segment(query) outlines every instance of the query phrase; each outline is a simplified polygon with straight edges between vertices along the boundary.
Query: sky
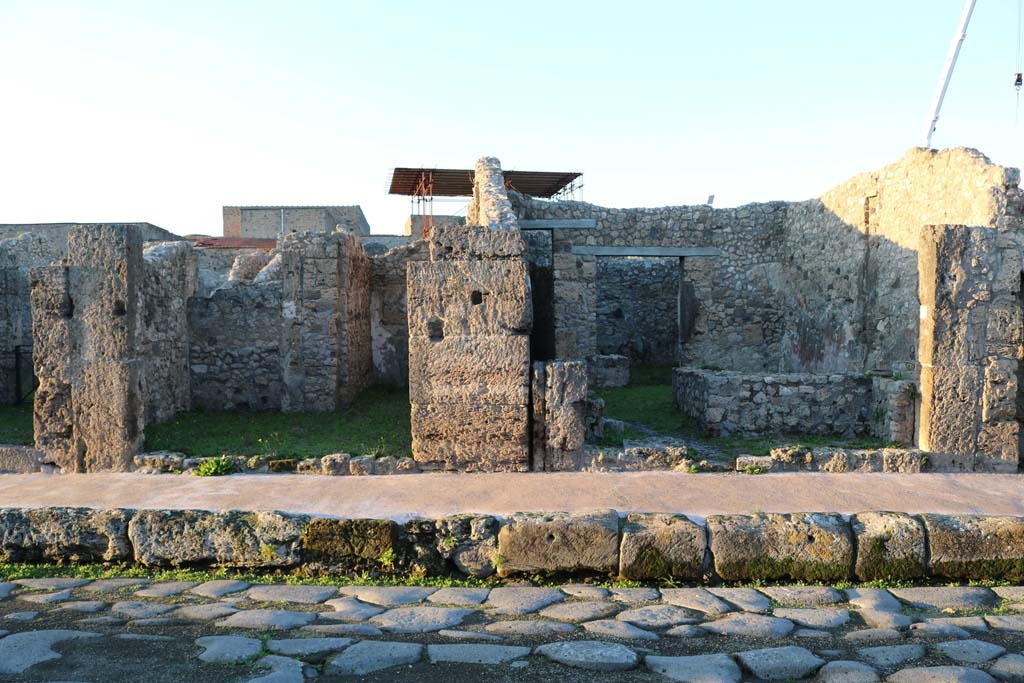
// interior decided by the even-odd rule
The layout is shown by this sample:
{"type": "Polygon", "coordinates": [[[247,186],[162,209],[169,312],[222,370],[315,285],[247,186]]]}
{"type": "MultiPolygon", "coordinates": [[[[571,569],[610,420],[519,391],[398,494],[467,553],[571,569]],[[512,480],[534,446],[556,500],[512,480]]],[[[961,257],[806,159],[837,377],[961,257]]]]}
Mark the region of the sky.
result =
{"type": "MultiPolygon", "coordinates": [[[[583,172],[579,198],[610,207],[702,204],[713,193],[716,206],[814,197],[853,175],[890,163],[921,141],[926,118],[963,5],[962,0],[780,0],[469,2],[387,0],[315,2],[113,1],[0,0],[0,223],[148,221],[177,233],[222,234],[222,205],[361,205],[375,233],[402,233],[410,200],[386,194],[392,167],[470,168],[479,156],[498,156],[506,169],[583,172]]],[[[1020,0],[979,0],[933,140],[933,147],[969,146],[1010,167],[1023,164],[1022,125],[1016,119],[1020,0]]],[[[464,204],[437,202],[434,213],[455,212],[464,204]]]]}

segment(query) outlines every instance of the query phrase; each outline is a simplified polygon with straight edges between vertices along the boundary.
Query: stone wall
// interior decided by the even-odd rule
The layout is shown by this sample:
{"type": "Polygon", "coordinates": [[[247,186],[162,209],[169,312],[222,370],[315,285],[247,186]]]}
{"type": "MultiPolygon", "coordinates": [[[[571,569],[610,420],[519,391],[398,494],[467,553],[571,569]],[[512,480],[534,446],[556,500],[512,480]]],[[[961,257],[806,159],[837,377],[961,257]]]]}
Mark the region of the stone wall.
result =
{"type": "Polygon", "coordinates": [[[31,276],[35,368],[40,384],[35,396],[34,415],[36,447],[51,461],[67,471],[127,470],[142,443],[145,414],[143,387],[144,364],[140,356],[142,337],[141,287],[144,274],[141,233],[135,225],[102,225],[74,227],[69,234],[67,265],[33,268],[31,276]]]}
{"type": "MultiPolygon", "coordinates": [[[[597,264],[605,258],[572,253],[572,246],[641,247],[707,247],[721,249],[721,256],[684,258],[681,275],[676,277],[691,294],[695,307],[691,336],[682,347],[682,362],[695,365],[714,365],[740,370],[760,370],[777,367],[783,320],[777,304],[777,289],[781,282],[782,238],[787,204],[775,202],[725,209],[697,206],[630,209],[612,209],[575,201],[549,201],[526,197],[513,192],[508,194],[520,219],[596,219],[598,228],[552,229],[554,279],[553,310],[557,358],[587,357],[599,353],[599,321],[600,281],[597,264]]],[[[661,338],[677,337],[677,317],[674,312],[665,322],[661,338]]],[[[663,278],[663,272],[653,271],[646,287],[654,289],[663,278]]],[[[657,307],[667,306],[667,297],[680,295],[676,283],[657,307]]],[[[633,277],[642,278],[643,261],[635,260],[641,273],[633,277]]]]}
{"type": "Polygon", "coordinates": [[[371,382],[373,369],[370,335],[370,272],[369,261],[357,236],[343,231],[329,233],[290,234],[281,243],[282,310],[283,322],[281,334],[283,393],[280,407],[286,412],[318,412],[335,410],[346,405],[371,382]]]}
{"type": "Polygon", "coordinates": [[[1016,471],[1020,463],[1020,423],[1023,416],[1024,393],[1020,392],[1020,351],[1024,338],[1021,297],[1022,253],[1021,220],[999,226],[1013,231],[953,225],[931,226],[921,234],[919,248],[920,337],[918,355],[921,371],[920,447],[961,466],[978,471],[1016,471]]]}
{"type": "Polygon", "coordinates": [[[817,372],[889,370],[894,363],[915,359],[918,339],[918,240],[928,224],[962,224],[993,227],[1020,211],[1019,172],[993,164],[976,150],[958,148],[939,151],[914,148],[894,164],[855,177],[817,199],[791,205],[787,213],[784,248],[785,283],[780,291],[785,331],[781,347],[781,368],[793,371],[817,372]]]}
{"type": "Polygon", "coordinates": [[[188,302],[195,294],[197,282],[197,265],[194,250],[186,241],[148,243],[143,252],[143,271],[141,283],[142,325],[138,353],[144,363],[145,423],[152,423],[164,421],[192,407],[189,361],[190,348],[189,337],[188,302]]]}
{"type": "Polygon", "coordinates": [[[680,266],[678,258],[598,258],[597,263],[597,353],[624,355],[634,360],[663,365],[675,365],[678,348],[678,321],[680,266]]]}
{"type": "Polygon", "coordinates": [[[829,375],[792,374],[760,375],[677,367],[673,375],[673,390],[676,407],[685,414],[697,420],[701,428],[715,435],[742,434],[748,436],[777,433],[832,434],[850,437],[867,434],[870,430],[870,411],[873,404],[871,379],[863,376],[833,374],[829,375]]]}
{"type": "Polygon", "coordinates": [[[239,409],[276,411],[280,409],[283,385],[281,367],[282,293],[279,281],[258,284],[239,282],[232,286],[219,289],[206,297],[195,297],[188,302],[188,318],[190,334],[190,359],[192,407],[205,410],[228,410],[239,409]]]}
{"type": "Polygon", "coordinates": [[[263,238],[278,238],[292,232],[303,233],[332,232],[338,227],[350,232],[363,235],[370,235],[370,228],[360,206],[292,207],[271,206],[227,207],[223,208],[223,232],[224,236],[263,238]]]}
{"type": "Polygon", "coordinates": [[[428,257],[427,240],[418,240],[408,245],[397,247],[380,256],[370,257],[370,305],[372,352],[375,380],[382,383],[404,385],[408,383],[409,329],[407,315],[407,279],[406,272],[408,263],[426,261],[428,257]]]}
{"type": "Polygon", "coordinates": [[[529,469],[530,337],[532,306],[525,248],[507,198],[500,166],[494,158],[484,158],[477,162],[474,184],[474,199],[467,222],[481,221],[482,225],[435,227],[429,240],[430,260],[408,263],[409,370],[413,455],[421,468],[469,471],[525,471],[529,469]]]}
{"type": "Polygon", "coordinates": [[[916,411],[918,394],[917,380],[877,376],[872,376],[872,404],[870,412],[871,433],[888,444],[894,444],[902,446],[913,446],[916,442],[916,411]]]}

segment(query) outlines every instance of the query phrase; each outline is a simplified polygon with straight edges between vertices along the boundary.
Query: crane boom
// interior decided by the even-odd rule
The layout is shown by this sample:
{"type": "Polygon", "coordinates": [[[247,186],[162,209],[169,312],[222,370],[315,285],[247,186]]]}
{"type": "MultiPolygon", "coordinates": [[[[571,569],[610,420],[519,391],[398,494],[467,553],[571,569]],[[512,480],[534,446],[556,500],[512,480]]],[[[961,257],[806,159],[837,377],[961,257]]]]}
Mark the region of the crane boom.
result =
{"type": "Polygon", "coordinates": [[[966,36],[966,32],[977,0],[966,0],[965,5],[958,28],[950,47],[940,80],[939,87],[932,104],[924,136],[924,146],[931,148],[931,140],[939,118],[939,113],[950,82],[953,71],[962,45],[966,36]]]}

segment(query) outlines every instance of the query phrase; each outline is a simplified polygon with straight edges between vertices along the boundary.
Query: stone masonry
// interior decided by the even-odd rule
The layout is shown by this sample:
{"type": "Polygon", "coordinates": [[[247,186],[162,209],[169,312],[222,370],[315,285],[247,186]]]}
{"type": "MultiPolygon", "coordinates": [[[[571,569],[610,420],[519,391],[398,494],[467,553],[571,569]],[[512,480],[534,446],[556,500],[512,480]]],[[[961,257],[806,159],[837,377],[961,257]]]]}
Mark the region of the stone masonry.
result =
{"type": "Polygon", "coordinates": [[[469,221],[487,221],[482,225],[435,227],[430,238],[430,260],[408,263],[409,372],[412,413],[413,455],[421,468],[472,471],[525,471],[529,469],[530,338],[532,308],[528,270],[523,256],[525,249],[507,199],[497,159],[483,158],[478,163],[469,221]]]}

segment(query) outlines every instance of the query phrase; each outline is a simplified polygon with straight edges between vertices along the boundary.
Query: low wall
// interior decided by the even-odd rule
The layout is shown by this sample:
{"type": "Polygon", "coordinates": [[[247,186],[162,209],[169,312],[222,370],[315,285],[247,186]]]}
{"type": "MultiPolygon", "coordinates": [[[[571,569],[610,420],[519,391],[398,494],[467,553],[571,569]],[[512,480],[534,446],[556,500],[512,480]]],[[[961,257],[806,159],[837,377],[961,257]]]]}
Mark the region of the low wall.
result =
{"type": "Polygon", "coordinates": [[[697,420],[702,428],[714,434],[734,434],[755,435],[777,433],[834,434],[848,437],[870,433],[869,417],[873,399],[871,377],[851,375],[774,374],[769,375],[707,370],[692,368],[676,368],[673,374],[673,390],[676,406],[685,414],[697,420]]]}
{"type": "Polygon", "coordinates": [[[594,574],[635,580],[740,581],[799,581],[822,582],[930,579],[948,581],[1024,579],[1024,517],[863,512],[847,518],[835,513],[785,513],[711,516],[702,524],[682,515],[640,512],[622,516],[613,509],[586,513],[516,513],[504,518],[471,514],[402,523],[376,519],[337,519],[263,511],[143,510],[53,507],[0,509],[0,560],[8,562],[134,562],[147,566],[216,566],[258,568],[285,568],[306,565],[338,572],[375,570],[385,561],[398,574],[492,576],[594,574]]]}

